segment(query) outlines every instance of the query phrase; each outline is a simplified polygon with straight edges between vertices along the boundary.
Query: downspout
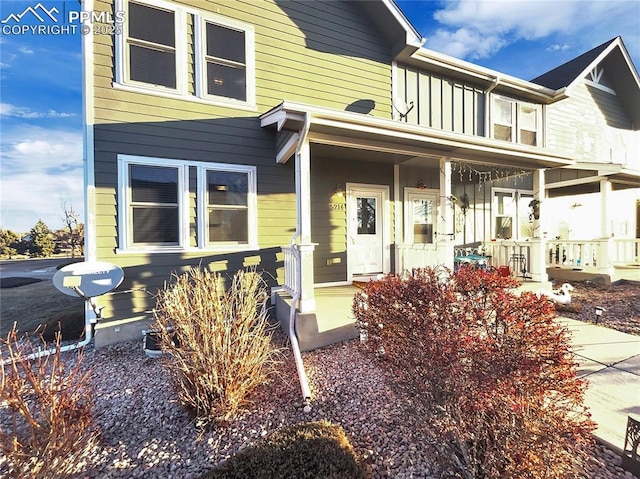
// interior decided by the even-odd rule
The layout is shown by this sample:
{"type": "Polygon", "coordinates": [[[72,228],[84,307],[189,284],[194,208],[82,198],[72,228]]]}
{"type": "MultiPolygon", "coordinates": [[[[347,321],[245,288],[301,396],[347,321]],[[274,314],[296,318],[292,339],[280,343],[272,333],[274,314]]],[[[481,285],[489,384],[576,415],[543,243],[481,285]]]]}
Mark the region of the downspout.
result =
{"type": "MultiPolygon", "coordinates": [[[[309,413],[311,410],[310,402],[311,396],[308,380],[301,355],[300,349],[295,329],[295,323],[297,307],[301,296],[300,286],[299,283],[297,289],[292,299],[290,310],[289,323],[289,336],[300,383],[305,413],[309,413]]],[[[292,251],[296,258],[297,270],[296,268],[297,281],[301,278],[300,270],[301,266],[299,251],[296,247],[295,241],[300,235],[300,222],[298,218],[296,225],[296,229],[290,243],[292,251]]],[[[299,155],[302,147],[307,139],[310,127],[310,115],[308,112],[305,117],[305,121],[299,137],[298,144],[296,148],[295,155],[299,155]]],[[[298,208],[298,214],[302,208],[298,208]]],[[[301,201],[298,196],[297,202],[301,201]]]]}
{"type": "Polygon", "coordinates": [[[493,90],[499,85],[500,81],[500,77],[496,76],[493,80],[492,84],[485,90],[485,137],[490,139],[491,135],[491,126],[490,122],[491,118],[490,111],[491,113],[491,102],[490,95],[493,90]]]}

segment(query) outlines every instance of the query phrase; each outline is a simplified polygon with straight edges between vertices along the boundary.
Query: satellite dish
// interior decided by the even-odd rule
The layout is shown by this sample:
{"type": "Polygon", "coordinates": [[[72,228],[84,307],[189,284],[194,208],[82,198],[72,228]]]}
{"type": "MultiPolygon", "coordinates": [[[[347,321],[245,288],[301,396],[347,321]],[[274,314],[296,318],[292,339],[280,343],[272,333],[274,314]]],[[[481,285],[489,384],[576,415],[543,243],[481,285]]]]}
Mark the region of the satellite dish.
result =
{"type": "Polygon", "coordinates": [[[124,271],[118,266],[110,263],[93,261],[94,262],[82,262],[69,264],[56,272],[53,278],[53,284],[61,292],[70,296],[81,297],[86,299],[102,295],[118,287],[124,278],[124,271]]]}
{"type": "Polygon", "coordinates": [[[410,101],[408,104],[403,100],[395,96],[392,100],[392,104],[395,109],[398,113],[401,120],[406,118],[411,110],[414,108],[414,102],[410,101]]]}

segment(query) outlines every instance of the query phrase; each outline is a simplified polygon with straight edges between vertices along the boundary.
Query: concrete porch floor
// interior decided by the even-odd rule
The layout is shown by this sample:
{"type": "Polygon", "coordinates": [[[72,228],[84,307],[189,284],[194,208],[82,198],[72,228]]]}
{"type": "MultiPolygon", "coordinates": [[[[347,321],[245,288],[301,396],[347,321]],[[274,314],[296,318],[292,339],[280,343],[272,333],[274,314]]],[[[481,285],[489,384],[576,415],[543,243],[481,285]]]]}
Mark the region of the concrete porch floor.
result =
{"type": "MultiPolygon", "coordinates": [[[[309,351],[343,341],[358,338],[360,333],[352,312],[353,298],[359,288],[351,285],[342,286],[315,287],[316,310],[311,313],[296,313],[296,331],[301,351],[309,351]]],[[[276,315],[284,330],[287,331],[289,326],[291,296],[283,292],[279,292],[276,296],[276,315]]],[[[520,287],[519,291],[528,291],[551,290],[551,282],[542,282],[524,281],[520,287]]]]}

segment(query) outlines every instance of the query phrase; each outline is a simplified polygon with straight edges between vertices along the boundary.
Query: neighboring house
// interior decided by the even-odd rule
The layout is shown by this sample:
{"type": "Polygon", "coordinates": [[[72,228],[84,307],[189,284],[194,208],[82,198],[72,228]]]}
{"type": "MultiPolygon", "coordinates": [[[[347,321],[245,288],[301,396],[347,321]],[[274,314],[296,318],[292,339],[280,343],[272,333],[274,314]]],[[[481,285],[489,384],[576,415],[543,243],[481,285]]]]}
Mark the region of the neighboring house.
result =
{"type": "MultiPolygon", "coordinates": [[[[354,327],[332,328],[317,317],[314,286],[341,285],[415,267],[442,264],[453,267],[458,245],[486,242],[486,249],[504,246],[507,256],[496,250],[493,261],[509,264],[517,247],[532,280],[547,280],[546,192],[574,194],[572,178],[590,176],[600,185],[623,180],[640,187],[637,158],[639,78],[620,39],[615,39],[573,73],[557,75],[570,86],[528,82],[425,49],[421,37],[393,2],[195,1],[99,0],[85,2],[84,9],[126,13],[122,35],[90,35],[84,39],[86,143],[86,259],[116,263],[126,270],[120,292],[98,299],[104,311],[95,333],[97,345],[137,338],[148,324],[155,293],[175,273],[199,265],[229,276],[239,269],[255,265],[272,287],[278,287],[296,299],[298,331],[307,331],[301,347],[308,350],[353,334],[354,327]],[[583,108],[596,118],[594,133],[604,117],[609,137],[596,138],[588,159],[572,142],[571,122],[590,121],[583,108]],[[583,98],[602,79],[614,94],[603,108],[599,97],[583,98]],[[617,156],[601,160],[602,141],[610,142],[617,156]],[[541,216],[531,221],[531,201],[540,201],[541,216]],[[615,170],[615,162],[624,157],[626,164],[615,170]],[[583,80],[595,70],[596,80],[583,80]]],[[[291,299],[283,293],[274,295],[279,316],[286,323],[291,299]]]]}

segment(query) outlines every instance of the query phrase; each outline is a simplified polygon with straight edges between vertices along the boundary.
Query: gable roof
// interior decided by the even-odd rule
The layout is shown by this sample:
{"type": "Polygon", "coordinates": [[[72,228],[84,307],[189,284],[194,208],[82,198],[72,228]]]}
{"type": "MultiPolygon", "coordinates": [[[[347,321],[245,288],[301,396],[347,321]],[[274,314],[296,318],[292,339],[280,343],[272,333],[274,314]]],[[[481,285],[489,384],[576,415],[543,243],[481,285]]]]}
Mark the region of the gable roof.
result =
{"type": "Polygon", "coordinates": [[[606,50],[617,39],[613,39],[606,42],[558,67],[531,80],[531,82],[556,90],[567,87],[577,79],[582,77],[593,68],[592,65],[602,52],[606,50]]]}
{"type": "Polygon", "coordinates": [[[616,92],[622,100],[621,101],[636,129],[640,127],[640,78],[636,69],[620,36],[604,43],[568,62],[532,80],[530,82],[556,90],[566,90],[569,95],[572,87],[583,80],[595,67],[600,66],[608,73],[616,92]]]}
{"type": "Polygon", "coordinates": [[[369,0],[351,0],[355,3],[360,6],[362,12],[371,22],[380,34],[392,47],[392,54],[394,57],[405,50],[414,51],[424,43],[424,39],[395,2],[394,0],[383,0],[374,2],[369,0]]]}

